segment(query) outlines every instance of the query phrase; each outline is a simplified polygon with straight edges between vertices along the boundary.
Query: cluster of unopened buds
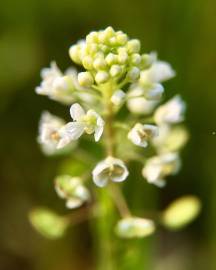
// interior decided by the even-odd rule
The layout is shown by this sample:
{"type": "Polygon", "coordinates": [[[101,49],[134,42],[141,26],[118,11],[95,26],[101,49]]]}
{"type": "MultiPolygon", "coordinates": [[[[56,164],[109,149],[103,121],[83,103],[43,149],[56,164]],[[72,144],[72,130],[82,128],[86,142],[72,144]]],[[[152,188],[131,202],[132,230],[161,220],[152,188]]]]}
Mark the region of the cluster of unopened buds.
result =
{"type": "MultiPolygon", "coordinates": [[[[76,148],[82,147],[77,144],[78,139],[89,140],[87,136],[93,135],[95,141],[106,152],[105,157],[91,168],[89,176],[75,175],[61,175],[56,178],[55,187],[57,194],[66,201],[66,206],[72,209],[93,202],[91,190],[95,187],[110,189],[122,217],[116,226],[116,233],[122,237],[142,237],[153,233],[155,229],[155,221],[147,218],[133,216],[127,206],[126,201],[118,183],[126,180],[130,181],[130,171],[127,164],[131,160],[137,160],[143,164],[142,176],[149,183],[161,187],[166,186],[166,177],[176,174],[179,170],[181,165],[179,151],[186,143],[188,135],[186,130],[180,123],[184,120],[185,104],[178,94],[162,105],[160,103],[163,98],[164,88],[161,83],[174,77],[175,73],[171,66],[166,62],[158,60],[156,53],[142,54],[140,41],[136,39],[131,39],[121,31],[114,31],[111,26],[104,30],[92,32],[84,39],[79,41],[69,49],[70,58],[84,71],[79,72],[74,68],[69,68],[65,73],[61,72],[56,63],[52,62],[50,67],[41,70],[42,82],[36,89],[36,94],[45,95],[54,100],[70,106],[68,113],[72,119],[68,122],[48,112],[43,113],[40,122],[38,141],[46,154],[67,153],[72,149],[76,157],[76,148]],[[94,184],[86,184],[86,179],[92,179],[94,184]],[[124,201],[122,210],[121,205],[118,200],[124,201]]],[[[192,206],[191,215],[199,208],[195,202],[195,211],[192,206]]],[[[92,161],[96,160],[92,154],[92,161]]]]}

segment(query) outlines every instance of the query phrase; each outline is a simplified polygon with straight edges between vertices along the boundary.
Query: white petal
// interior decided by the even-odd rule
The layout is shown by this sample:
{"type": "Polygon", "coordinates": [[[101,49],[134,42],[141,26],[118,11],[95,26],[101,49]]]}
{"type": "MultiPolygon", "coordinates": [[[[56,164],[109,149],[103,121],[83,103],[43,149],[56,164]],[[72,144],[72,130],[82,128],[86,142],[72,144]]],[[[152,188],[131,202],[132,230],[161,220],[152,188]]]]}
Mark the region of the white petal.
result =
{"type": "Polygon", "coordinates": [[[70,199],[66,201],[66,207],[70,209],[78,208],[79,207],[83,204],[82,200],[81,200],[77,198],[72,198],[74,199],[70,199]]]}
{"type": "Polygon", "coordinates": [[[70,122],[68,123],[64,126],[60,132],[62,136],[63,137],[67,136],[72,140],[76,140],[83,134],[85,125],[83,123],[75,122],[70,122]]]}
{"type": "Polygon", "coordinates": [[[79,121],[80,118],[85,115],[85,112],[83,108],[77,103],[76,103],[72,105],[70,109],[70,114],[73,120],[78,121],[79,121]]]}
{"type": "Polygon", "coordinates": [[[154,181],[153,185],[154,183],[157,187],[161,188],[165,187],[166,183],[167,182],[163,179],[158,179],[155,181],[154,181]]]}
{"type": "Polygon", "coordinates": [[[99,141],[100,138],[103,132],[103,127],[100,126],[96,128],[95,131],[94,137],[96,142],[99,141]]]}
{"type": "Polygon", "coordinates": [[[65,136],[61,139],[60,139],[58,143],[56,148],[59,149],[63,148],[64,147],[70,143],[71,141],[71,139],[67,136],[65,136]]]}
{"type": "Polygon", "coordinates": [[[94,175],[93,177],[93,181],[95,184],[96,185],[99,187],[103,187],[107,185],[108,179],[108,177],[104,177],[104,178],[97,176],[99,175],[94,175]]]}

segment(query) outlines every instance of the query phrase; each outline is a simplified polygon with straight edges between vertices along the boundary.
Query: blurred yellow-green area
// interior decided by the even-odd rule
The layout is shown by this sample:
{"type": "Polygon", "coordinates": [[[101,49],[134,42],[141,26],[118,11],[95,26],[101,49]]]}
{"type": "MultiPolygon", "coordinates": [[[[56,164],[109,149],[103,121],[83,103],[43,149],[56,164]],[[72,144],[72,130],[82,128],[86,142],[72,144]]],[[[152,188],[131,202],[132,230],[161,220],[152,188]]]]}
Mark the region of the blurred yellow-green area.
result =
{"type": "Polygon", "coordinates": [[[191,194],[199,196],[203,206],[201,215],[189,226],[179,232],[166,230],[160,227],[155,235],[133,242],[129,240],[121,240],[125,249],[125,266],[118,270],[191,270],[216,269],[216,112],[216,2],[209,0],[123,0],[115,1],[83,0],[20,0],[2,0],[0,6],[0,117],[1,121],[0,160],[0,270],[94,270],[95,257],[93,248],[95,240],[89,229],[97,225],[84,222],[68,229],[67,234],[61,239],[52,241],[41,236],[33,229],[28,219],[28,214],[31,209],[39,205],[51,208],[62,214],[67,213],[63,201],[56,196],[53,186],[53,179],[60,170],[59,165],[63,158],[59,157],[48,158],[43,155],[36,141],[39,116],[44,109],[61,116],[68,115],[68,108],[46,98],[35,94],[34,89],[40,82],[40,71],[42,67],[48,66],[51,60],[56,60],[62,70],[71,64],[68,54],[68,48],[79,39],[84,37],[89,31],[102,29],[110,25],[125,32],[130,36],[141,40],[143,52],[157,51],[160,58],[171,63],[178,75],[166,84],[166,99],[180,92],[187,104],[186,125],[190,133],[190,140],[182,154],[183,167],[179,175],[169,178],[167,188],[160,190],[136,176],[136,164],[134,164],[133,183],[127,183],[124,190],[131,208],[137,213],[141,213],[143,208],[148,209],[155,207],[162,210],[174,199],[185,194],[191,194]],[[145,269],[137,261],[136,268],[130,266],[136,255],[133,250],[134,244],[141,248],[139,254],[145,262],[145,269]]]}

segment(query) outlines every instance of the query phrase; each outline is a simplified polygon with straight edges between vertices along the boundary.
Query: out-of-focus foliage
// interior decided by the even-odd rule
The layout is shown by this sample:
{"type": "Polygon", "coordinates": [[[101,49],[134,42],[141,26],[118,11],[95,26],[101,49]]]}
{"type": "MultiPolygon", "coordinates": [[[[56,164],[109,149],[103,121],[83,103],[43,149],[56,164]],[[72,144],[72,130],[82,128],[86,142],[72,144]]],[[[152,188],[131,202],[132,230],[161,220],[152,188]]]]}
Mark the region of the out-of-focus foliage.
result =
{"type": "MultiPolygon", "coordinates": [[[[82,171],[81,165],[72,164],[72,169],[65,159],[62,165],[63,156],[57,156],[50,159],[44,157],[36,143],[37,125],[40,113],[45,108],[56,114],[67,117],[68,110],[54,102],[35,95],[34,89],[39,83],[39,72],[42,67],[47,65],[55,58],[63,70],[71,63],[64,52],[79,38],[84,36],[92,29],[102,29],[109,25],[127,32],[131,36],[141,39],[144,51],[148,52],[153,49],[159,52],[160,57],[172,63],[178,76],[166,84],[168,98],[179,92],[187,102],[186,124],[190,132],[190,140],[183,153],[183,167],[180,175],[169,178],[167,187],[158,197],[155,187],[149,186],[136,175],[136,171],[142,169],[133,163],[132,180],[124,186],[124,191],[137,216],[143,215],[143,208],[153,208],[157,205],[163,209],[177,196],[187,193],[197,194],[203,202],[203,210],[199,219],[182,232],[165,232],[161,229],[158,236],[150,243],[149,239],[139,240],[135,243],[124,239],[127,252],[119,251],[119,260],[125,262],[125,269],[129,269],[136,259],[137,269],[144,260],[146,269],[167,270],[198,269],[215,269],[216,214],[215,212],[216,198],[215,148],[216,144],[215,110],[216,94],[214,90],[215,74],[216,18],[215,14],[216,4],[213,0],[166,1],[160,0],[110,1],[102,2],[98,0],[90,1],[47,0],[43,1],[30,0],[16,1],[9,0],[1,2],[0,15],[0,83],[1,155],[0,159],[1,165],[0,179],[1,183],[0,206],[1,219],[0,228],[0,268],[6,270],[32,269],[45,270],[93,269],[94,259],[91,252],[93,244],[86,222],[70,229],[66,237],[54,243],[37,236],[29,223],[27,213],[36,205],[40,204],[52,207],[61,214],[65,214],[64,201],[58,199],[53,188],[54,175],[65,172],[65,167],[75,175],[76,169],[82,171]]],[[[94,152],[96,157],[101,157],[101,150],[88,142],[84,147],[94,152]]],[[[82,160],[81,154],[76,159],[82,160]]]]}
{"type": "Polygon", "coordinates": [[[200,212],[201,208],[201,203],[199,199],[197,197],[193,196],[184,196],[174,201],[163,211],[161,219],[162,219],[162,223],[168,228],[172,229],[173,230],[177,230],[184,227],[195,219],[200,212]]]}
{"type": "Polygon", "coordinates": [[[29,217],[32,224],[39,233],[40,233],[45,237],[52,239],[56,239],[63,236],[64,233],[67,226],[67,220],[57,215],[57,214],[50,210],[41,208],[37,208],[37,209],[32,210],[29,217]]]}

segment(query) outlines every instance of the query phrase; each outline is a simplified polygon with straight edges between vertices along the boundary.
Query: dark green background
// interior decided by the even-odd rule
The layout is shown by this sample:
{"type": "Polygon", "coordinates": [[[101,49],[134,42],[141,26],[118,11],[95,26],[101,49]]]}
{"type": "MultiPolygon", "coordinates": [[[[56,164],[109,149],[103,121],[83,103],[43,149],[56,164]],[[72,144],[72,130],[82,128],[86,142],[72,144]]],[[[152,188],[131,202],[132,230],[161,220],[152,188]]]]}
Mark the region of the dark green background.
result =
{"type": "Polygon", "coordinates": [[[86,223],[70,229],[66,237],[57,241],[48,241],[37,234],[29,225],[27,217],[29,210],[36,205],[45,205],[63,211],[62,202],[55,195],[52,180],[56,173],[60,158],[47,158],[43,156],[36,142],[38,120],[42,110],[47,109],[56,114],[64,116],[68,109],[34,93],[34,89],[40,82],[39,73],[41,68],[48,65],[51,60],[56,60],[60,67],[64,69],[71,63],[68,54],[68,47],[92,30],[104,28],[110,25],[140,39],[142,43],[143,52],[157,51],[161,59],[169,61],[177,72],[177,77],[166,84],[168,98],[179,92],[187,102],[187,113],[186,124],[190,132],[190,140],[183,152],[183,168],[178,176],[172,179],[166,189],[158,192],[154,186],[148,187],[144,194],[146,202],[153,201],[157,196],[157,203],[161,209],[173,199],[178,196],[191,193],[199,196],[203,203],[203,211],[199,218],[182,232],[174,233],[167,232],[161,229],[151,244],[150,249],[153,270],[163,270],[216,269],[216,136],[216,83],[216,2],[208,0],[188,0],[118,1],[44,0],[9,0],[0,2],[0,143],[1,163],[0,180],[0,270],[34,269],[39,270],[47,270],[92,269],[92,241],[86,223]]]}

